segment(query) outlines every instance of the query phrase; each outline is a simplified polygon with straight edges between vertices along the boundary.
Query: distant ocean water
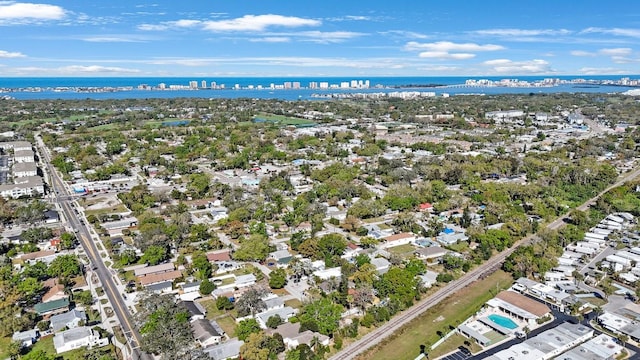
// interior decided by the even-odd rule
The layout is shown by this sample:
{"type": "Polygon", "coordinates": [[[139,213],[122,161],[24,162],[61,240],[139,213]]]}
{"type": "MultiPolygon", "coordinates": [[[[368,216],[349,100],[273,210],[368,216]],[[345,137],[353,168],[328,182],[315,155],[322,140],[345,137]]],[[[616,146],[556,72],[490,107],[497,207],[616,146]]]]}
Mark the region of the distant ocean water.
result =
{"type": "Polygon", "coordinates": [[[303,99],[315,99],[312,94],[371,93],[397,91],[431,91],[439,95],[446,93],[452,95],[467,94],[547,93],[568,92],[592,92],[599,93],[622,92],[633,88],[624,86],[602,85],[585,87],[566,84],[550,87],[449,87],[453,85],[464,84],[467,79],[478,80],[485,79],[496,81],[503,79],[516,79],[531,82],[539,81],[549,78],[564,80],[584,79],[601,81],[610,80],[615,81],[625,77],[637,79],[639,75],[612,75],[608,76],[511,76],[489,77],[368,77],[364,76],[344,77],[252,77],[227,78],[205,77],[70,77],[28,77],[0,78],[0,89],[12,89],[0,94],[20,99],[106,99],[191,97],[204,98],[263,98],[288,100],[303,99]],[[204,79],[209,86],[213,81],[218,85],[224,84],[226,89],[170,90],[139,90],[138,86],[143,84],[154,88],[160,84],[188,86],[191,81],[196,81],[199,87],[204,79]],[[337,84],[353,81],[369,81],[370,89],[311,89],[307,88],[311,82],[337,84]],[[125,91],[103,92],[65,91],[53,90],[57,88],[125,88],[126,86],[133,89],[125,91]],[[281,85],[286,82],[299,82],[302,89],[269,89],[271,84],[281,85]],[[442,85],[443,87],[427,87],[433,85],[442,85]],[[233,90],[236,85],[243,89],[233,90]],[[260,85],[264,89],[256,89],[260,85]],[[253,89],[246,88],[253,85],[253,89]]]}

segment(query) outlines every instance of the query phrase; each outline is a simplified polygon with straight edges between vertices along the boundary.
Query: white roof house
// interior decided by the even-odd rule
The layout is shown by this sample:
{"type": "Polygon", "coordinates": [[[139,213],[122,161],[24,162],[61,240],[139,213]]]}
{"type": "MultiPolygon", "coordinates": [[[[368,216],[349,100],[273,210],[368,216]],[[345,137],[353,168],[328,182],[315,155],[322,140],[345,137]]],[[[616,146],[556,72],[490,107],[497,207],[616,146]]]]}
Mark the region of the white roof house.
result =
{"type": "Polygon", "coordinates": [[[108,338],[101,339],[99,333],[89,327],[83,326],[85,327],[79,327],[61,332],[56,334],[53,339],[54,346],[58,354],[69,351],[71,350],[88,346],[103,346],[108,344],[108,338]]]}

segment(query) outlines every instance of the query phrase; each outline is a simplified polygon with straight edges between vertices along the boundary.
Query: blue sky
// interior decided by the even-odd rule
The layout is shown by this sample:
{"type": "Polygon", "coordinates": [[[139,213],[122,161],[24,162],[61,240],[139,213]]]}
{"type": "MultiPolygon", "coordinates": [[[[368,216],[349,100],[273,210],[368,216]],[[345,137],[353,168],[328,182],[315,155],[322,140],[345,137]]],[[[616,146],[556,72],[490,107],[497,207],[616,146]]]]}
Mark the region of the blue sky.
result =
{"type": "Polygon", "coordinates": [[[640,3],[636,0],[596,1],[550,0],[524,1],[472,0],[320,1],[264,0],[169,0],[159,1],[129,0],[87,1],[83,0],[30,2],[0,1],[0,76],[375,76],[476,76],[638,74],[640,69],[640,3]]]}

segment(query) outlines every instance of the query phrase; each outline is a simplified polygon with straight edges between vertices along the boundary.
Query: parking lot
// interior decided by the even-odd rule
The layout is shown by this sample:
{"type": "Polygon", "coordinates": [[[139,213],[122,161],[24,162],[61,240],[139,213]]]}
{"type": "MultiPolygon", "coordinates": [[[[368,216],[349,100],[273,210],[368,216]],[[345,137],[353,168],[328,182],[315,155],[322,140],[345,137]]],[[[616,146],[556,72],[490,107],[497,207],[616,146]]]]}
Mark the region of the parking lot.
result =
{"type": "Polygon", "coordinates": [[[468,359],[473,356],[472,355],[468,355],[459,350],[455,352],[450,354],[445,357],[441,358],[444,360],[463,360],[468,359]]]}

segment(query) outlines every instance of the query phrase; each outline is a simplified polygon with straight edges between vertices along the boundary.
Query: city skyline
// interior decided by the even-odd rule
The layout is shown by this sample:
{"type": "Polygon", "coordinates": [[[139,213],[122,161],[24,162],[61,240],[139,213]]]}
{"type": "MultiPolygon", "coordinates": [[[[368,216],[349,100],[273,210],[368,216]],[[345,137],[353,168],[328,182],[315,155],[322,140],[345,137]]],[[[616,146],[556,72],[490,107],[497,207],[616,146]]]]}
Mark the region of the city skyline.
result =
{"type": "Polygon", "coordinates": [[[332,0],[308,4],[288,1],[272,2],[205,2],[189,0],[180,2],[126,2],[117,0],[106,3],[67,1],[40,1],[36,3],[0,1],[0,26],[4,35],[0,50],[0,76],[210,76],[229,77],[284,76],[471,76],[636,74],[640,61],[640,8],[631,1],[609,2],[605,8],[601,1],[563,2],[541,1],[516,6],[506,1],[469,2],[457,1],[437,3],[417,1],[351,3],[332,0]]]}

